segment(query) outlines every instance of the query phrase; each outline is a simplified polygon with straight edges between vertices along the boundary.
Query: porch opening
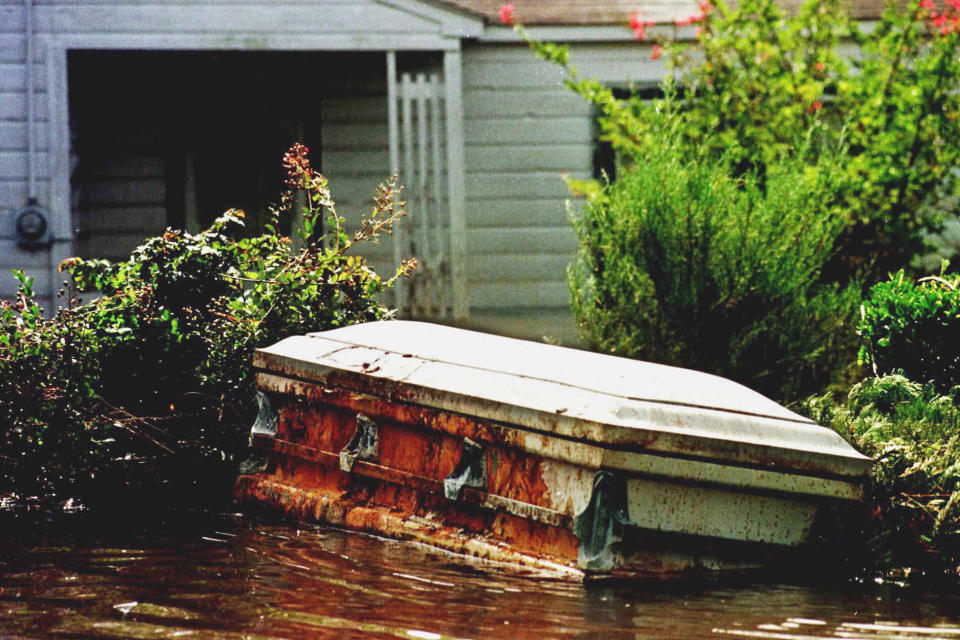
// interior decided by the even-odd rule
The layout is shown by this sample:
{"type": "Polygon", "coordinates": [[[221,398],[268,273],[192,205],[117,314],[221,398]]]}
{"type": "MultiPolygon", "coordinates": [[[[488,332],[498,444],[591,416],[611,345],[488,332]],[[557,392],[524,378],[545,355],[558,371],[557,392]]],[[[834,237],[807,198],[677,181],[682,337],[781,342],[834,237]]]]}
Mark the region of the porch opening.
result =
{"type": "Polygon", "coordinates": [[[382,53],[73,51],[69,53],[68,64],[72,168],[72,218],[77,254],[87,257],[122,258],[143,239],[170,226],[198,230],[206,227],[216,216],[232,206],[246,210],[253,231],[262,226],[264,209],[278,199],[282,186],[281,155],[293,142],[302,141],[311,149],[312,162],[322,171],[328,171],[326,154],[337,158],[337,147],[324,148],[326,115],[334,126],[346,119],[362,128],[356,149],[373,146],[384,150],[383,162],[372,168],[382,180],[387,174],[386,137],[385,75],[382,53]],[[373,126],[363,133],[364,124],[373,126]]]}

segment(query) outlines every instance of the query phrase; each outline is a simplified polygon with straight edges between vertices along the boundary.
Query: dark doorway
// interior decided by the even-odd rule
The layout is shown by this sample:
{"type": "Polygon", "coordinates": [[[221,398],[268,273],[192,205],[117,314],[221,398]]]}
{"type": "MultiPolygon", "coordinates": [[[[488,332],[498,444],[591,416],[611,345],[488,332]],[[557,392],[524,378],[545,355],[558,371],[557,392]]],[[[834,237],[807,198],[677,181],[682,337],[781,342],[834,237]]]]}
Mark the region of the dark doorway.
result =
{"type": "Polygon", "coordinates": [[[284,151],[297,140],[310,146],[313,164],[321,169],[322,105],[325,94],[339,96],[384,90],[382,55],[286,52],[193,52],[71,51],[68,61],[70,117],[73,159],[73,221],[80,256],[122,258],[145,237],[158,233],[168,226],[202,229],[227,208],[243,208],[253,231],[263,224],[265,208],[279,199],[283,178],[280,162],[284,151]]]}

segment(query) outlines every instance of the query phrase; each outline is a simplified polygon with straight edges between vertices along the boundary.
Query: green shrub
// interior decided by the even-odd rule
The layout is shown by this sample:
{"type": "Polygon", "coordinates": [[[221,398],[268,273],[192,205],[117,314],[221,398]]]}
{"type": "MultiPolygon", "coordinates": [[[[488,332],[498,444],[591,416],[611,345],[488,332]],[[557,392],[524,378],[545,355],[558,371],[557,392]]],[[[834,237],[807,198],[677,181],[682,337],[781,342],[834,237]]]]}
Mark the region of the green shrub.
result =
{"type": "Polygon", "coordinates": [[[830,205],[842,152],[824,153],[815,167],[791,154],[769,164],[762,189],[755,174],[732,176],[727,159],[694,152],[680,140],[685,118],[664,109],[658,136],[661,142],[636,155],[636,166],[621,172],[616,181],[591,194],[581,212],[572,217],[580,241],[577,257],[569,272],[574,312],[583,339],[592,348],[627,356],[699,369],[730,377],[780,399],[822,388],[833,372],[854,358],[853,322],[859,290],[817,284],[820,269],[829,257],[843,221],[830,205]]]}
{"type": "Polygon", "coordinates": [[[824,144],[842,135],[850,148],[837,195],[847,211],[848,226],[839,239],[837,259],[829,268],[832,278],[864,270],[880,276],[909,264],[911,259],[925,250],[925,233],[939,228],[940,218],[934,206],[955,191],[955,177],[950,170],[960,162],[960,36],[954,19],[957,8],[948,2],[939,14],[931,2],[889,3],[874,29],[864,33],[846,14],[846,2],[808,0],[790,17],[771,0],[746,0],[732,8],[719,0],[703,19],[703,28],[692,48],[679,45],[670,48],[683,87],[682,108],[687,115],[687,138],[711,148],[716,155],[731,153],[738,167],[760,169],[817,120],[824,144]],[[846,60],[839,48],[844,39],[860,47],[860,55],[846,60]]]}
{"type": "Polygon", "coordinates": [[[915,383],[898,374],[880,378],[870,378],[852,388],[844,407],[829,396],[810,397],[800,407],[800,411],[823,425],[833,427],[862,451],[876,460],[867,484],[865,517],[849,551],[858,564],[884,571],[920,571],[935,576],[955,576],[960,564],[960,403],[960,388],[954,387],[945,396],[930,384],[915,383]]]}
{"type": "Polygon", "coordinates": [[[911,380],[931,382],[940,390],[945,391],[960,383],[960,291],[956,290],[960,282],[960,275],[944,275],[915,281],[900,271],[888,280],[872,287],[867,298],[862,304],[859,331],[861,338],[860,359],[873,367],[875,372],[882,375],[901,370],[911,380]]]}
{"type": "MultiPolygon", "coordinates": [[[[284,158],[289,188],[262,235],[243,238],[244,213],[229,210],[207,230],[195,235],[173,229],[146,241],[124,263],[71,259],[62,265],[79,287],[99,289],[103,297],[79,306],[71,289],[69,305],[46,321],[34,300],[31,280],[20,274],[22,287],[17,300],[0,306],[0,490],[30,495],[87,497],[110,483],[131,483],[138,469],[162,484],[183,476],[188,485],[219,464],[229,471],[245,449],[245,434],[255,407],[252,351],[292,333],[315,331],[390,316],[376,296],[393,281],[382,279],[350,250],[358,243],[377,240],[403,212],[393,185],[380,188],[371,215],[351,237],[338,216],[325,179],[310,167],[305,148],[296,144],[284,158]],[[276,233],[280,215],[289,215],[299,192],[306,205],[297,243],[276,233]]],[[[410,265],[400,265],[397,276],[406,272],[410,265]]]]}

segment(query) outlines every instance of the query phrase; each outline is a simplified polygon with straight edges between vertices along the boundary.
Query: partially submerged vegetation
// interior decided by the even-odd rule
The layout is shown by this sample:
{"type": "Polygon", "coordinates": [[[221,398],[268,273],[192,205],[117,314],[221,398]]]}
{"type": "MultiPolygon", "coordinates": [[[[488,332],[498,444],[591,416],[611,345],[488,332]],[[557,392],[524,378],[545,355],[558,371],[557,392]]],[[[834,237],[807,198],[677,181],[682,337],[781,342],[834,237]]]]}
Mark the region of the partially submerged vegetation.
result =
{"type": "Polygon", "coordinates": [[[957,340],[960,274],[943,274],[914,281],[901,272],[872,287],[861,307],[859,330],[862,342],[861,359],[876,373],[854,386],[840,403],[828,394],[808,398],[799,405],[802,413],[835,430],[876,461],[866,487],[870,512],[862,530],[865,548],[857,550],[860,559],[878,570],[919,571],[932,576],[957,575],[960,570],[960,384],[955,363],[960,356],[960,344],[957,340]]]}
{"type": "Polygon", "coordinates": [[[252,350],[291,334],[309,332],[387,317],[390,313],[376,296],[410,268],[403,264],[390,279],[381,279],[351,248],[389,232],[404,206],[393,183],[379,189],[370,215],[351,235],[337,211],[325,178],[311,167],[304,147],[296,144],[284,158],[288,188],[261,235],[244,236],[244,212],[229,210],[198,235],[172,229],[143,243],[124,263],[71,259],[61,265],[78,287],[99,290],[100,298],[80,305],[73,287],[65,291],[68,306],[46,320],[34,296],[31,279],[20,274],[21,286],[16,301],[0,303],[0,492],[47,498],[107,499],[126,486],[176,485],[178,500],[188,500],[206,487],[225,489],[246,446],[246,433],[256,408],[252,368],[252,350]],[[281,216],[291,215],[297,201],[306,204],[294,241],[277,233],[281,216]]]}
{"type": "Polygon", "coordinates": [[[883,573],[915,574],[935,578],[956,575],[960,564],[960,386],[945,393],[938,392],[932,383],[918,384],[896,373],[877,378],[868,378],[853,387],[842,403],[828,395],[810,397],[801,404],[800,411],[822,424],[838,431],[861,451],[876,460],[866,486],[866,508],[864,518],[851,532],[850,547],[845,551],[863,568],[883,573]]]}

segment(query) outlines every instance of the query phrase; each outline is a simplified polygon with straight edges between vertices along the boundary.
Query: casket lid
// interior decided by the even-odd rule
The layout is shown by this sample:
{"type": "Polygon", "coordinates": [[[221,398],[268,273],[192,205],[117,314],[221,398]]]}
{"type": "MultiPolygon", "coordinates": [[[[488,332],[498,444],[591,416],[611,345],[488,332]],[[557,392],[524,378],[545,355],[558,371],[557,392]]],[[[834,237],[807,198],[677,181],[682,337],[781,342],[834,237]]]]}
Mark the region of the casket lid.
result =
{"type": "Polygon", "coordinates": [[[678,456],[830,476],[862,476],[871,463],[835,432],[789,410],[745,386],[717,376],[691,370],[426,323],[407,321],[382,321],[289,338],[255,353],[254,366],[262,371],[382,396],[386,399],[449,411],[611,449],[678,456]]]}

